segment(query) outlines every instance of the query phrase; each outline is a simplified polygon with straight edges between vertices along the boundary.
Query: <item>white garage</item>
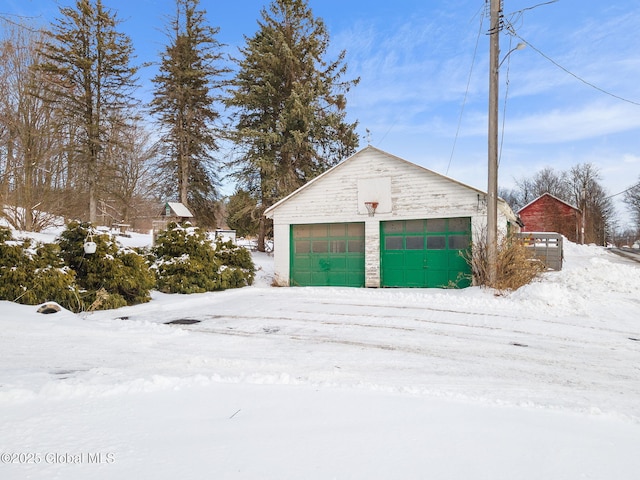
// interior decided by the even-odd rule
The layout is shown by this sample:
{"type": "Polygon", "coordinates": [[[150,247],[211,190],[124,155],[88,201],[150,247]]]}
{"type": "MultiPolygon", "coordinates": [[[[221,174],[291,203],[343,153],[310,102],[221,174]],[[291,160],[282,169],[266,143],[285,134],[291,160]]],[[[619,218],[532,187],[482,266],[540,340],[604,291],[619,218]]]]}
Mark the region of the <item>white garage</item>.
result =
{"type": "MultiPolygon", "coordinates": [[[[274,258],[276,282],[281,285],[300,286],[411,287],[464,287],[471,284],[471,270],[464,257],[465,252],[469,252],[473,238],[484,233],[486,222],[486,196],[484,192],[375,148],[368,146],[317,177],[266,210],[265,215],[274,221],[274,258]]],[[[517,227],[517,217],[503,200],[498,201],[498,224],[502,234],[517,227]]]]}

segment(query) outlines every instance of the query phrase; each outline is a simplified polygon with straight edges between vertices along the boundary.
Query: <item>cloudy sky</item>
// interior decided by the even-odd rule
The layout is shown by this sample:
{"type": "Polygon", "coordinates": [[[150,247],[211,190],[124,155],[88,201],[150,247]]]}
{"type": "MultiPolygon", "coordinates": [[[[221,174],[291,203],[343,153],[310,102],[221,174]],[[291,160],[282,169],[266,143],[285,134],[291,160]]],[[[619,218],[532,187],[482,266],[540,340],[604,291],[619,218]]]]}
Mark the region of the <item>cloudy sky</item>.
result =
{"type": "MultiPolygon", "coordinates": [[[[592,163],[599,169],[605,189],[613,196],[640,180],[640,4],[635,0],[610,2],[575,0],[504,0],[505,30],[501,36],[500,101],[500,187],[514,188],[516,179],[527,177],[548,166],[560,171],[581,163],[592,163]],[[529,45],[504,57],[520,41],[529,45]]],[[[358,120],[362,146],[371,145],[478,188],[486,189],[487,177],[488,43],[488,3],[482,0],[308,0],[316,16],[323,18],[331,34],[331,56],[346,49],[350,77],[360,77],[360,83],[348,96],[349,119],[358,120]]],[[[163,32],[166,17],[174,11],[174,0],[103,0],[104,4],[118,13],[123,31],[131,36],[140,62],[156,61],[166,42],[163,32]]],[[[256,31],[261,9],[269,0],[200,1],[212,25],[220,27],[219,39],[232,54],[256,31]]],[[[0,14],[15,13],[34,16],[43,23],[57,15],[57,4],[70,5],[72,0],[4,0],[0,14]]],[[[618,194],[615,198],[622,227],[628,222],[628,216],[618,194]]],[[[155,67],[149,67],[141,79],[153,77],[155,67]]],[[[142,86],[143,96],[152,91],[148,80],[142,86]]]]}

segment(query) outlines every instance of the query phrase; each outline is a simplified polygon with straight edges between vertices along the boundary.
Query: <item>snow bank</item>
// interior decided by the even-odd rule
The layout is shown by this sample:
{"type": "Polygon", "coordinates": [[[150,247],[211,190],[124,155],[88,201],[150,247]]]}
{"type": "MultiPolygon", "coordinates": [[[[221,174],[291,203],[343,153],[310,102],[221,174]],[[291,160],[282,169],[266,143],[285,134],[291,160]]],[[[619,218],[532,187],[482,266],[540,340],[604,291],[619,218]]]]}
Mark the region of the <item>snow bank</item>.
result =
{"type": "Polygon", "coordinates": [[[506,296],[478,287],[461,290],[416,289],[272,288],[273,257],[254,253],[258,273],[253,287],[192,295],[168,295],[155,292],[150,303],[81,315],[65,311],[49,315],[36,314],[37,307],[0,302],[0,395],[2,452],[30,452],[40,455],[40,464],[0,464],[1,478],[165,478],[312,479],[337,478],[550,479],[597,478],[636,479],[640,462],[635,450],[640,440],[640,312],[638,266],[619,262],[603,248],[568,244],[564,270],[545,273],[540,280],[506,296]],[[187,319],[196,323],[168,325],[171,321],[187,319]],[[54,453],[53,461],[44,461],[46,453],[54,453]]]}

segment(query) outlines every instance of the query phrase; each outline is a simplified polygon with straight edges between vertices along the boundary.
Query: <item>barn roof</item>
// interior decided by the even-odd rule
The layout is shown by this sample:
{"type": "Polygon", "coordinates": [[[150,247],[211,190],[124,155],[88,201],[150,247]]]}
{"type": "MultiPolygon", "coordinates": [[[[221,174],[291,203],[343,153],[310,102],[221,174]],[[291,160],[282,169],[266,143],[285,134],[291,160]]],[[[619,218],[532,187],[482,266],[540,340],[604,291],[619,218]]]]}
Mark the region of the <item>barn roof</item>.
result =
{"type": "Polygon", "coordinates": [[[521,212],[540,200],[544,197],[546,196],[551,198],[558,202],[559,202],[579,212],[581,211],[580,209],[557,197],[547,192],[545,192],[545,193],[541,195],[520,209],[519,209],[517,213],[520,214],[521,212]]]}

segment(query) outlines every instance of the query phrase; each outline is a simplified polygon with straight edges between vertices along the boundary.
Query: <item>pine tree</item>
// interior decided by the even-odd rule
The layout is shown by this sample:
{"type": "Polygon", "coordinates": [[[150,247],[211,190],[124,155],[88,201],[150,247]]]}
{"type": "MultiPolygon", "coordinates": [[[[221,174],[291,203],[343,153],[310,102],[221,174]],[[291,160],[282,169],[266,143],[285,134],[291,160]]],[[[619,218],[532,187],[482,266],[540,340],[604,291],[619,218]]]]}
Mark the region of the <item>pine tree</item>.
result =
{"type": "Polygon", "coordinates": [[[213,154],[218,148],[216,130],[213,123],[220,117],[215,108],[215,98],[209,92],[221,85],[220,77],[229,70],[219,66],[222,45],[214,38],[220,30],[207,25],[204,11],[198,9],[199,0],[176,0],[176,15],[171,24],[171,40],[163,55],[159,73],[153,80],[156,87],[151,107],[161,126],[165,160],[160,166],[167,183],[166,192],[177,196],[180,201],[191,208],[199,222],[204,225],[215,225],[217,190],[217,165],[213,154]]]}
{"type": "Polygon", "coordinates": [[[333,62],[325,59],[329,43],[329,35],[323,20],[315,18],[306,0],[273,0],[269,7],[262,10],[257,33],[252,38],[246,38],[246,45],[240,49],[241,58],[235,60],[240,69],[232,83],[227,105],[234,109],[231,136],[242,152],[233,162],[236,177],[244,188],[255,195],[261,220],[258,239],[258,250],[264,250],[264,238],[267,228],[262,212],[274,203],[355,151],[359,141],[355,131],[357,123],[346,122],[346,102],[345,95],[359,80],[343,80],[347,69],[343,50],[333,62]]]}
{"type": "Polygon", "coordinates": [[[55,103],[66,120],[69,130],[78,132],[73,157],[77,158],[83,169],[83,176],[86,180],[89,199],[89,222],[97,221],[100,170],[102,165],[106,142],[111,130],[119,128],[131,116],[129,112],[136,104],[132,94],[137,82],[135,76],[138,68],[130,65],[134,51],[130,38],[116,29],[120,22],[114,13],[105,8],[101,0],[77,0],[75,7],[60,7],[61,17],[54,22],[48,40],[42,43],[40,50],[44,58],[39,68],[49,76],[45,85],[49,93],[47,98],[55,103]]]}
{"type": "Polygon", "coordinates": [[[256,219],[254,215],[256,211],[256,202],[249,192],[238,188],[229,198],[227,202],[226,209],[227,223],[230,228],[236,230],[236,234],[241,237],[254,236],[258,233],[256,226],[256,219]]]}

